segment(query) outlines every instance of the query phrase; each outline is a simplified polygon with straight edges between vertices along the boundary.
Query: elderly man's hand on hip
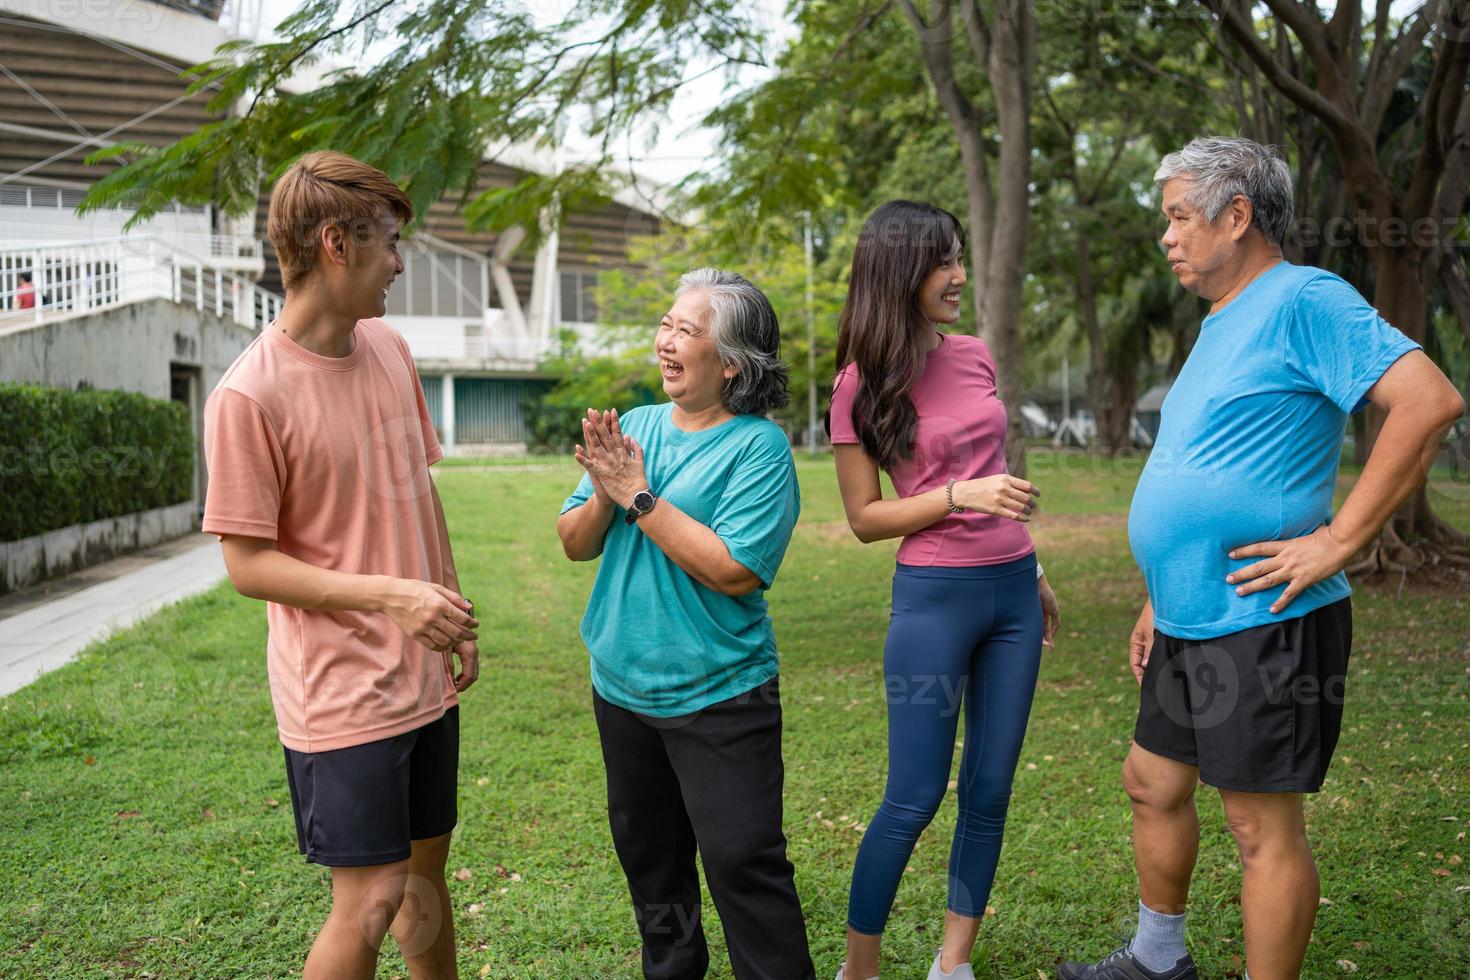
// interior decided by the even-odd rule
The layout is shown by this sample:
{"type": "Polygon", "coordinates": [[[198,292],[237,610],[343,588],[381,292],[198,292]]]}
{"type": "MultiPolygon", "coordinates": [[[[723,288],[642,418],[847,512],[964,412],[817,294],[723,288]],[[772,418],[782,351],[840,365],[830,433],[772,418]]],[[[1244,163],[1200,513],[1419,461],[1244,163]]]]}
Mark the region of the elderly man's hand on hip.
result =
{"type": "Polygon", "coordinates": [[[1351,552],[1334,539],[1328,525],[1324,524],[1308,535],[1279,541],[1266,541],[1235,548],[1229,552],[1230,559],[1259,558],[1264,559],[1227,575],[1226,582],[1237,586],[1235,594],[1243,596],[1285,584],[1286,588],[1269,609],[1274,614],[1279,613],[1307,588],[1334,575],[1343,569],[1351,557],[1351,552]]]}

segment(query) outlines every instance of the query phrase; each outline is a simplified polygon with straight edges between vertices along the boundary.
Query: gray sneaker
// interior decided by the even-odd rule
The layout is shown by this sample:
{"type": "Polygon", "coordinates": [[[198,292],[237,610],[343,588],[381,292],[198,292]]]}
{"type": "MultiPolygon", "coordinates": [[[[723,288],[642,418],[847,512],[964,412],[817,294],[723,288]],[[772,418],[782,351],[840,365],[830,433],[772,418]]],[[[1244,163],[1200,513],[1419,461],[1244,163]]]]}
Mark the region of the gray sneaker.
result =
{"type": "Polygon", "coordinates": [[[1129,946],[1125,945],[1103,959],[1094,963],[1066,962],[1058,967],[1057,975],[1060,980],[1198,980],[1198,974],[1192,957],[1187,954],[1171,967],[1161,971],[1150,970],[1138,961],[1131,952],[1129,946]]]}
{"type": "Polygon", "coordinates": [[[956,966],[955,970],[950,973],[944,973],[941,969],[941,953],[937,953],[926,980],[976,980],[972,967],[969,963],[962,963],[956,966]]]}

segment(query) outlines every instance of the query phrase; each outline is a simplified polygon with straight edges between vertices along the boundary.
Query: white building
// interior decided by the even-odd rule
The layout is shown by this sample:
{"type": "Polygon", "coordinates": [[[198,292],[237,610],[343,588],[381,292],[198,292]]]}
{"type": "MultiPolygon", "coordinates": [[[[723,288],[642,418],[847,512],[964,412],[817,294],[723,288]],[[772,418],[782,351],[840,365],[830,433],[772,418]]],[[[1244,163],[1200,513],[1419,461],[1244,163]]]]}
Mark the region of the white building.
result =
{"type": "MultiPolygon", "coordinates": [[[[209,121],[208,92],[189,96],[179,74],[232,38],[258,36],[260,3],[120,0],[0,0],[0,379],[138,390],[199,405],[217,378],[223,348],[243,344],[280,309],[280,280],[273,251],[263,239],[268,188],[263,188],[256,213],[235,219],[210,207],[178,207],[125,235],[126,211],[78,217],[73,210],[89,186],[117,164],[86,165],[87,154],[121,140],[167,145],[209,121]],[[192,361],[186,344],[130,332],[133,318],[108,315],[158,300],[198,319],[201,329],[192,361]],[[94,353],[60,363],[39,353],[60,337],[66,350],[94,353]],[[122,347],[129,357],[107,356],[122,347]]],[[[389,299],[388,320],[409,339],[445,448],[522,443],[521,399],[553,383],[540,366],[565,327],[588,339],[597,316],[592,290],[601,269],[626,264],[627,239],[657,228],[656,206],[632,189],[594,210],[571,213],[532,250],[522,227],[499,234],[466,232],[451,200],[434,204],[405,250],[405,272],[389,299]]],[[[555,158],[512,149],[482,162],[477,187],[509,186],[527,171],[549,172],[555,158]]]]}

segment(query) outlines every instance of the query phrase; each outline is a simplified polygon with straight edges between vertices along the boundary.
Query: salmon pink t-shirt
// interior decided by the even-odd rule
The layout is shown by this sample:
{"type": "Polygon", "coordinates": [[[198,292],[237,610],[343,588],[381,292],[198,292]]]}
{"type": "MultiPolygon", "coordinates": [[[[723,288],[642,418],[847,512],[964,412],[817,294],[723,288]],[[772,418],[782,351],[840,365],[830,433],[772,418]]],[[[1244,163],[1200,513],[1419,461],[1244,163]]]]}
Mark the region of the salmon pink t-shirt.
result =
{"type": "MultiPolygon", "coordinates": [[[[208,400],[205,412],[205,449],[209,477],[203,529],[218,536],[237,535],[274,540],[280,552],[315,566],[347,573],[384,575],[445,584],[445,569],[428,467],[442,458],[410,351],[402,337],[381,319],[367,319],[355,325],[353,352],[342,358],[325,357],[304,349],[273,324],[251,343],[226,372],[208,400]]],[[[458,700],[443,656],[418,644],[383,614],[363,611],[318,611],[268,603],[267,670],[281,742],[290,749],[306,752],[328,751],[391,737],[433,722],[458,700]]]]}
{"type": "MultiPolygon", "coordinates": [[[[997,397],[994,364],[986,344],[976,336],[944,334],[938,347],[927,353],[922,374],[909,393],[918,417],[912,456],[897,462],[888,472],[899,496],[907,497],[944,487],[951,478],[962,481],[1005,473],[1006,408],[997,397]]],[[[1030,555],[1035,548],[1024,525],[1008,518],[971,511],[949,514],[924,529],[904,537],[896,558],[904,565],[957,567],[999,564],[1030,555]]],[[[854,397],[861,384],[856,365],[851,363],[838,374],[829,408],[832,444],[859,444],[853,416],[854,397]]]]}

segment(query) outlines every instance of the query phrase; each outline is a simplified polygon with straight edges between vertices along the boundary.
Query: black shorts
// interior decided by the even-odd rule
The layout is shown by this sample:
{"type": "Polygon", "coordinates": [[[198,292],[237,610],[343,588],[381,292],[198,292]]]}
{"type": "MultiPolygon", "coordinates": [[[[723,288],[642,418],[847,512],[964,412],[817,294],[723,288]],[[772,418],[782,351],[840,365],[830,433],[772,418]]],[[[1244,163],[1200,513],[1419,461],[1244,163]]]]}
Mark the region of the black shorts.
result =
{"type": "Polygon", "coordinates": [[[406,860],[411,854],[410,842],[442,836],[452,830],[457,821],[457,772],[460,716],[456,705],[435,721],[412,731],[361,745],[321,752],[299,752],[283,747],[299,847],[308,861],[331,867],[368,866],[406,860]]]}
{"type": "Polygon", "coordinates": [[[1198,768],[1202,782],[1221,789],[1249,792],[1315,792],[1320,789],[1340,733],[1352,629],[1350,599],[1345,598],[1294,619],[1263,625],[1209,640],[1183,640],[1157,632],[1143,679],[1134,742],[1147,751],[1198,768]]]}

